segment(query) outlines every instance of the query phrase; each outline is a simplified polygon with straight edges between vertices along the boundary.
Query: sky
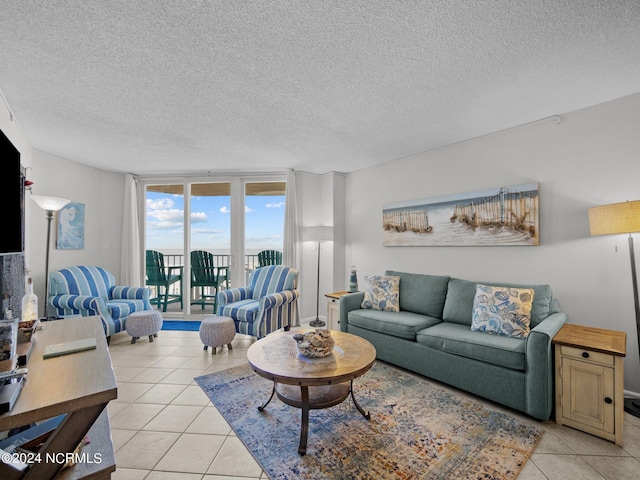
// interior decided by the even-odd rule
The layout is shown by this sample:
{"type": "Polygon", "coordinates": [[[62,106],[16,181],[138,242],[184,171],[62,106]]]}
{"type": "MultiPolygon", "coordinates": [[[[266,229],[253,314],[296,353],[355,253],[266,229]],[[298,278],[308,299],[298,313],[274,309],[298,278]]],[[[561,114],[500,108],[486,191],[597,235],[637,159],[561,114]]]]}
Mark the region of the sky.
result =
{"type": "MultiPolygon", "coordinates": [[[[228,253],[230,248],[230,229],[231,223],[230,196],[193,196],[191,202],[191,250],[207,250],[213,253],[228,253]]],[[[274,249],[282,251],[283,243],[285,196],[245,196],[245,254],[254,254],[263,249],[274,249]]],[[[184,199],[182,195],[153,192],[146,192],[146,249],[165,251],[181,250],[183,246],[183,233],[184,199]]]]}

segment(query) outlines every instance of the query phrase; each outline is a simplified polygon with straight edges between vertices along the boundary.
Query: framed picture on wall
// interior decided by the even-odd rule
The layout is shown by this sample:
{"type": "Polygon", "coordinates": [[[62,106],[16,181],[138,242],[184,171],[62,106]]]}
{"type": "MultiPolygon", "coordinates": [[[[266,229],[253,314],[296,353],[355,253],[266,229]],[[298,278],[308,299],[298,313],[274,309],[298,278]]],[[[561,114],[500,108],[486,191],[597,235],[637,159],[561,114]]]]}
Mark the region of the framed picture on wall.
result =
{"type": "Polygon", "coordinates": [[[480,191],[387,204],[383,206],[383,246],[502,246],[513,245],[530,246],[539,245],[539,192],[537,183],[518,185],[494,188],[480,191]]]}
{"type": "Polygon", "coordinates": [[[74,203],[72,202],[63,207],[57,214],[57,236],[56,249],[77,250],[84,249],[84,239],[85,205],[81,203],[74,203]]]}

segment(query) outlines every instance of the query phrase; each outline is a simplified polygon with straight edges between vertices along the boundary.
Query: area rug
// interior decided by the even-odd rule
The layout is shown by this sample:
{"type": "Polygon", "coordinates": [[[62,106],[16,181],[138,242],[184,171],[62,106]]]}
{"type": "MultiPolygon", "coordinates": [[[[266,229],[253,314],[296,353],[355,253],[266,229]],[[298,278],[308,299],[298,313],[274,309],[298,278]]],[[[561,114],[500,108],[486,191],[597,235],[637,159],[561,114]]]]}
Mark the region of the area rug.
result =
{"type": "Polygon", "coordinates": [[[169,330],[192,331],[198,331],[201,323],[200,321],[189,321],[167,320],[163,320],[162,330],[169,330]]]}
{"type": "Polygon", "coordinates": [[[248,364],[196,378],[197,382],[271,479],[447,479],[514,479],[535,448],[542,433],[540,426],[491,409],[455,391],[384,363],[377,361],[368,373],[354,382],[354,391],[360,405],[371,413],[370,422],[362,417],[349,398],[339,405],[323,410],[311,410],[307,451],[305,456],[298,455],[301,411],[274,398],[261,414],[256,408],[270,396],[271,382],[253,373],[248,364]]]}

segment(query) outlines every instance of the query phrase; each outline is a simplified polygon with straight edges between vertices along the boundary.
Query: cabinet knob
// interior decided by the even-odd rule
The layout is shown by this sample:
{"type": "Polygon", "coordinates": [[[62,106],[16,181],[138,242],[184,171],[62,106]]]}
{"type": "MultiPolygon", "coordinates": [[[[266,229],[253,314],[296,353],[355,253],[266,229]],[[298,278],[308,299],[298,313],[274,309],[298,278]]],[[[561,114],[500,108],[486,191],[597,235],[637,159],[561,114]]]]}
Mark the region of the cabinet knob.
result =
{"type": "Polygon", "coordinates": [[[605,397],[604,400],[606,404],[610,404],[614,402],[613,401],[610,397],[605,397]]]}
{"type": "Polygon", "coordinates": [[[582,352],[582,357],[586,359],[587,358],[589,358],[589,353],[587,352],[582,352]]]}

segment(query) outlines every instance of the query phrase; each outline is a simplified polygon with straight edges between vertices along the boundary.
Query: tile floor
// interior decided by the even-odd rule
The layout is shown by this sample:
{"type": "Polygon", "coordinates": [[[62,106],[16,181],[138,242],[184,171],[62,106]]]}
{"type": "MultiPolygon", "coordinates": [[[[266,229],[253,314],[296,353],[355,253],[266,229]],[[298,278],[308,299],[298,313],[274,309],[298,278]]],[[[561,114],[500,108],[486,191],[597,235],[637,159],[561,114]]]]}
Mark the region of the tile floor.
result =
{"type": "MultiPolygon", "coordinates": [[[[152,344],[143,338],[133,346],[125,333],[112,338],[110,350],[118,385],[118,399],[108,404],[117,468],[113,478],[117,480],[255,480],[267,477],[193,379],[197,376],[246,363],[246,351],[253,340],[249,337],[237,335],[231,351],[224,350],[215,355],[204,351],[197,332],[162,331],[152,344]]],[[[545,432],[537,448],[518,478],[526,480],[562,479],[637,480],[640,476],[640,419],[625,414],[624,450],[612,443],[567,427],[559,427],[549,422],[543,424],[545,432]]]]}

